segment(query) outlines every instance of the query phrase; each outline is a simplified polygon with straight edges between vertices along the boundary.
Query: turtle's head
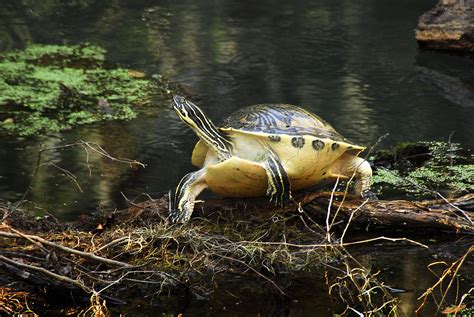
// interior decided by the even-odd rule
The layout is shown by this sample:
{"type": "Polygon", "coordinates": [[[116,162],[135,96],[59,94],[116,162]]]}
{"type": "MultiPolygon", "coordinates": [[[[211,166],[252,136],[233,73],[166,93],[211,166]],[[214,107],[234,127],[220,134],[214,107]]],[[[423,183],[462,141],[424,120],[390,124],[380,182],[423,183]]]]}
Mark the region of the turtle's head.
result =
{"type": "Polygon", "coordinates": [[[193,103],[182,96],[174,95],[173,98],[173,107],[179,117],[183,122],[187,124],[200,135],[200,132],[204,131],[213,130],[217,130],[216,128],[209,118],[204,114],[200,108],[193,103]]]}
{"type": "Polygon", "coordinates": [[[182,96],[174,95],[173,98],[173,107],[175,111],[181,120],[192,128],[195,129],[202,129],[201,125],[205,122],[212,125],[210,121],[206,116],[201,110],[200,108],[193,103],[182,96]]]}
{"type": "Polygon", "coordinates": [[[182,96],[174,95],[173,98],[173,107],[180,119],[191,127],[204,142],[223,158],[230,156],[230,149],[232,145],[228,138],[222,134],[207,116],[202,112],[200,108],[182,96]]]}
{"type": "Polygon", "coordinates": [[[195,126],[195,122],[191,117],[192,112],[193,114],[192,108],[197,108],[197,106],[187,100],[183,97],[182,96],[174,95],[173,98],[173,108],[181,120],[186,123],[192,126],[195,126]]]}

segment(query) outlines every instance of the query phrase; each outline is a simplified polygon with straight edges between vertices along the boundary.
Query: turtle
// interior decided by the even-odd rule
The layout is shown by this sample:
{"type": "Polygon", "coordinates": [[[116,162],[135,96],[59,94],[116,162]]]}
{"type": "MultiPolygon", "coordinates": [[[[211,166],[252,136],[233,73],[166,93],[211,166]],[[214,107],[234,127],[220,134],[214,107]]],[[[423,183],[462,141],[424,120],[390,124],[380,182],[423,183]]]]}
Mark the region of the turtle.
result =
{"type": "Polygon", "coordinates": [[[197,105],[182,96],[174,95],[172,99],[173,107],[179,118],[193,130],[199,138],[192,153],[192,164],[201,169],[186,174],[177,185],[169,215],[171,222],[187,222],[192,214],[197,196],[206,188],[219,195],[229,197],[251,197],[268,196],[271,203],[278,207],[283,207],[289,204],[292,198],[292,192],[313,186],[323,181],[355,177],[354,191],[356,195],[363,198],[376,199],[375,194],[370,191],[372,172],[369,162],[358,156],[365,148],[350,142],[342,136],[328,123],[318,116],[298,106],[286,104],[258,104],[243,108],[231,114],[217,127],[197,105]]]}

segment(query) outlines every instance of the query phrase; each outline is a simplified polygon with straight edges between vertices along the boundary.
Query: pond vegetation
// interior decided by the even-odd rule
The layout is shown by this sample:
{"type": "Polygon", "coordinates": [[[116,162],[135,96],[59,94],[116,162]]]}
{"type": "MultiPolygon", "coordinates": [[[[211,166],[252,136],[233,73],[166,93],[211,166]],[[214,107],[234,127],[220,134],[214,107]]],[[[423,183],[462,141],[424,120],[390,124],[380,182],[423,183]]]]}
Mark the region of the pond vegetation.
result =
{"type": "Polygon", "coordinates": [[[105,49],[93,45],[84,44],[67,46],[63,45],[32,45],[21,51],[13,51],[0,55],[0,133],[14,135],[27,136],[45,132],[58,132],[76,126],[106,120],[128,120],[136,117],[136,107],[143,104],[152,92],[153,84],[148,80],[143,78],[146,74],[105,64],[105,49]]]}
{"type": "Polygon", "coordinates": [[[432,197],[435,192],[439,191],[450,197],[469,193],[474,191],[474,156],[469,149],[464,149],[459,143],[437,142],[405,142],[387,150],[381,150],[372,158],[377,169],[374,175],[373,182],[380,192],[397,190],[401,195],[410,195],[420,198],[432,197]]]}

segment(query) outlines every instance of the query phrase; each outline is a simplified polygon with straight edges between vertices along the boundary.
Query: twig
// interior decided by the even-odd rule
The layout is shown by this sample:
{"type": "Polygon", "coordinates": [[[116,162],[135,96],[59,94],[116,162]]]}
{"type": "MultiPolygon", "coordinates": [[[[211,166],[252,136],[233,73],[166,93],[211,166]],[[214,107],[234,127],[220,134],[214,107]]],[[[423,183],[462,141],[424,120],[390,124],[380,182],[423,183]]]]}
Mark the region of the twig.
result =
{"type": "Polygon", "coordinates": [[[0,236],[8,237],[13,238],[22,238],[35,240],[49,246],[53,247],[62,251],[77,255],[86,258],[99,262],[111,265],[129,268],[134,267],[131,265],[120,261],[104,258],[96,255],[92,253],[86,252],[81,251],[64,246],[60,245],[44,239],[38,236],[32,235],[21,235],[13,233],[4,232],[0,232],[0,236]]]}
{"type": "Polygon", "coordinates": [[[353,217],[355,213],[363,207],[368,201],[368,199],[367,198],[364,202],[355,209],[351,211],[351,214],[349,218],[345,228],[344,229],[340,239],[340,244],[343,245],[344,245],[343,241],[347,230],[348,230],[350,224],[353,217]]]}
{"type": "Polygon", "coordinates": [[[273,285],[282,295],[287,296],[288,296],[275,282],[262,274],[255,269],[251,266],[245,262],[241,260],[234,258],[218,254],[213,254],[215,255],[222,258],[240,263],[247,267],[248,268],[259,276],[267,281],[273,285]]]}
{"type": "Polygon", "coordinates": [[[369,239],[351,242],[341,244],[341,246],[346,246],[360,244],[371,242],[379,240],[385,240],[394,242],[399,241],[406,241],[424,248],[429,248],[428,246],[419,242],[406,238],[392,238],[381,236],[379,237],[369,239]]]}
{"type": "Polygon", "coordinates": [[[76,186],[81,193],[83,193],[83,192],[82,188],[77,180],[77,178],[73,173],[68,170],[61,167],[54,163],[50,162],[48,162],[41,164],[40,167],[45,166],[50,166],[54,167],[59,170],[71,180],[76,186]]]}
{"type": "Polygon", "coordinates": [[[46,166],[52,166],[63,172],[66,176],[72,180],[82,193],[82,189],[77,180],[76,176],[71,172],[63,168],[52,162],[41,163],[42,152],[59,150],[77,146],[81,146],[86,153],[86,161],[90,176],[91,174],[91,169],[89,163],[89,159],[90,155],[89,150],[116,162],[125,163],[131,165],[137,165],[144,168],[147,166],[139,161],[122,158],[115,158],[102,148],[102,146],[96,143],[80,140],[73,143],[46,148],[41,148],[41,143],[38,152],[35,170],[34,169],[33,175],[27,188],[20,199],[13,208],[4,213],[2,220],[3,221],[9,217],[9,215],[19,208],[33,187],[34,182],[41,167],[46,166]]]}
{"type": "Polygon", "coordinates": [[[457,275],[457,273],[470,253],[474,252],[474,246],[470,246],[467,252],[459,259],[451,264],[449,268],[445,269],[443,273],[436,283],[429,288],[420,296],[419,296],[417,300],[423,299],[423,301],[420,305],[415,312],[417,313],[422,310],[422,309],[425,304],[429,294],[432,294],[433,290],[439,286],[441,287],[442,297],[440,302],[437,308],[439,312],[439,310],[441,305],[446,297],[447,293],[451,287],[452,284],[457,275]],[[443,292],[442,288],[442,284],[445,279],[451,275],[452,277],[447,287],[443,292]]]}
{"type": "Polygon", "coordinates": [[[101,251],[114,245],[119,244],[124,241],[129,239],[129,237],[127,236],[125,237],[121,237],[114,240],[102,246],[94,251],[96,253],[101,251]]]}
{"type": "Polygon", "coordinates": [[[127,159],[121,158],[116,158],[112,156],[106,151],[103,149],[101,145],[91,142],[87,142],[81,140],[76,143],[84,147],[87,147],[93,151],[113,161],[124,163],[126,163],[130,165],[138,165],[144,168],[147,166],[139,161],[127,159]]]}
{"type": "Polygon", "coordinates": [[[329,222],[331,209],[335,191],[339,182],[339,176],[338,176],[335,183],[332,191],[331,192],[330,200],[328,205],[326,221],[326,238],[328,242],[331,242],[330,236],[330,232],[331,228],[329,222]]]}
{"type": "Polygon", "coordinates": [[[2,255],[0,255],[0,260],[13,266],[21,268],[26,270],[35,271],[43,274],[60,282],[69,284],[77,287],[87,292],[92,292],[92,290],[88,287],[78,281],[65,276],[54,273],[41,267],[38,267],[31,265],[23,263],[17,262],[2,255]]]}
{"type": "Polygon", "coordinates": [[[347,310],[348,309],[354,312],[359,316],[364,317],[364,314],[349,306],[347,306],[347,310]]]}
{"type": "Polygon", "coordinates": [[[281,245],[300,248],[318,248],[318,247],[322,248],[331,247],[335,248],[348,246],[351,245],[363,244],[380,240],[385,240],[393,242],[402,241],[406,241],[424,248],[428,248],[428,246],[416,241],[406,238],[392,238],[381,236],[375,238],[339,244],[326,243],[318,244],[299,244],[289,243],[277,242],[241,241],[238,243],[245,244],[251,244],[274,245],[281,245]]]}
{"type": "MultiPolygon", "coordinates": [[[[34,177],[31,179],[27,188],[20,199],[15,205],[12,209],[10,209],[6,212],[4,214],[2,218],[2,222],[6,220],[9,216],[11,214],[16,211],[26,198],[30,191],[32,187],[38,171],[41,161],[41,149],[38,152],[36,162],[36,167],[34,173],[34,177]]],[[[41,147],[41,143],[40,146],[41,147]]]]}
{"type": "Polygon", "coordinates": [[[472,219],[468,216],[466,212],[453,204],[440,193],[435,191],[432,191],[428,189],[425,189],[432,192],[433,193],[434,193],[447,203],[449,205],[458,211],[462,213],[465,218],[469,221],[471,225],[474,225],[474,223],[472,219]]]}
{"type": "MultiPolygon", "coordinates": [[[[42,245],[39,242],[35,241],[26,235],[19,231],[7,225],[5,225],[6,227],[23,238],[29,241],[39,247],[45,254],[49,254],[51,252],[47,249],[42,245]]],[[[2,233],[1,231],[0,234],[2,233]]]]}

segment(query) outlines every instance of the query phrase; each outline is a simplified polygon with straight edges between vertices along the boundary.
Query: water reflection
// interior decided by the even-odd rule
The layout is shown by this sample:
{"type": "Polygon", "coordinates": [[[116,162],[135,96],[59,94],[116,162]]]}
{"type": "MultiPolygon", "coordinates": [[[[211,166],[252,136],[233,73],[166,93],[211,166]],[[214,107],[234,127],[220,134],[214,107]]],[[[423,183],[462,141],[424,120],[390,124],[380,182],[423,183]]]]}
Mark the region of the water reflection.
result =
{"type": "MultiPolygon", "coordinates": [[[[252,104],[265,102],[288,103],[302,105],[324,117],[342,134],[357,143],[371,145],[384,133],[391,133],[383,145],[409,140],[447,139],[452,131],[457,131],[453,140],[472,146],[474,138],[474,108],[457,104],[469,105],[472,92],[472,72],[467,71],[473,62],[455,57],[445,58],[441,64],[433,55],[418,54],[412,31],[419,15],[433,4],[408,1],[323,1],[312,3],[286,1],[249,3],[238,1],[212,2],[176,1],[172,2],[126,1],[103,2],[90,0],[65,3],[54,1],[34,2],[26,1],[2,2],[0,41],[3,50],[23,47],[29,43],[74,43],[88,41],[108,48],[108,60],[152,74],[160,73],[185,84],[200,97],[200,105],[216,122],[237,109],[252,104]]],[[[13,200],[19,198],[26,188],[36,164],[36,153],[41,142],[44,146],[59,145],[79,139],[103,144],[110,153],[142,161],[148,165],[146,169],[131,170],[100,158],[91,158],[90,164],[94,173],[90,177],[83,149],[79,149],[50,153],[44,158],[74,173],[85,193],[78,191],[74,183],[50,166],[38,172],[30,198],[46,208],[70,215],[92,209],[100,204],[110,207],[122,205],[120,190],[131,196],[143,192],[157,195],[166,192],[187,172],[193,169],[190,163],[191,152],[196,139],[195,135],[174,116],[167,100],[158,97],[137,120],[82,127],[68,132],[26,140],[1,139],[0,146],[2,157],[0,185],[1,198],[13,200]]]]}
{"type": "Polygon", "coordinates": [[[466,60],[461,63],[458,58],[454,56],[435,54],[427,52],[418,55],[416,70],[417,74],[422,81],[428,84],[443,97],[453,103],[463,107],[474,107],[474,62],[471,60],[466,60]]]}

